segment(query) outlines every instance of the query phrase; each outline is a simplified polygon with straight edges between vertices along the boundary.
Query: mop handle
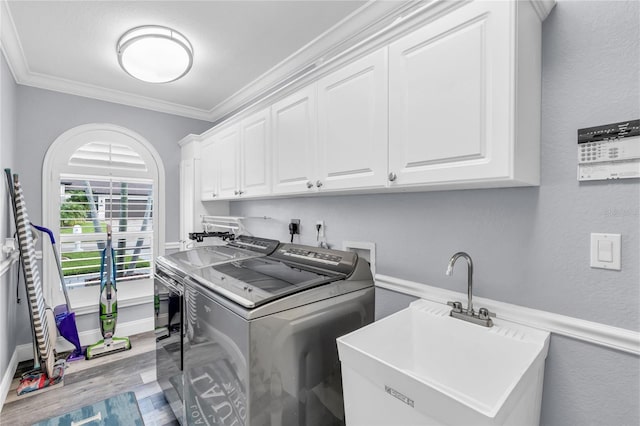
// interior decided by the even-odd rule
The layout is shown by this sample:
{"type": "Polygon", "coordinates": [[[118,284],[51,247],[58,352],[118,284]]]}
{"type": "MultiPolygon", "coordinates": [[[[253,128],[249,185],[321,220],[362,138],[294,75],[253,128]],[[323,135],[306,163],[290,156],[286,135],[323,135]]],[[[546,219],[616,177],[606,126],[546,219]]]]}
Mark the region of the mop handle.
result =
{"type": "Polygon", "coordinates": [[[71,310],[70,302],[64,279],[64,274],[62,270],[61,263],[56,247],[55,242],[55,238],[53,232],[49,229],[45,227],[36,225],[31,222],[31,226],[32,226],[41,232],[47,233],[50,239],[51,244],[57,267],[66,304],[67,308],[67,312],[71,310]]]}
{"type": "Polygon", "coordinates": [[[113,260],[112,243],[112,228],[110,224],[107,224],[107,237],[105,251],[105,258],[106,278],[104,283],[106,288],[106,295],[108,302],[107,309],[107,313],[110,314],[112,313],[112,305],[111,303],[113,286],[112,277],[113,260]]]}

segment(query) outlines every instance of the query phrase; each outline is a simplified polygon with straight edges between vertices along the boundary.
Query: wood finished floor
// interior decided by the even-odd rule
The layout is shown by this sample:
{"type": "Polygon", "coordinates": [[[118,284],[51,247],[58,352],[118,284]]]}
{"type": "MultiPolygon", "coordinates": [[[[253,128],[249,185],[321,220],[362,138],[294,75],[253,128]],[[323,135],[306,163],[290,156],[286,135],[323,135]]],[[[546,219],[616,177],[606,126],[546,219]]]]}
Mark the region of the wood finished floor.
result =
{"type": "Polygon", "coordinates": [[[0,425],[29,425],[48,418],[66,413],[124,392],[134,391],[146,426],[179,425],[168,405],[156,380],[155,365],[155,333],[149,332],[129,337],[133,349],[90,360],[70,362],[65,370],[64,383],[52,388],[18,397],[15,392],[20,380],[14,379],[10,390],[0,414],[0,425]]]}

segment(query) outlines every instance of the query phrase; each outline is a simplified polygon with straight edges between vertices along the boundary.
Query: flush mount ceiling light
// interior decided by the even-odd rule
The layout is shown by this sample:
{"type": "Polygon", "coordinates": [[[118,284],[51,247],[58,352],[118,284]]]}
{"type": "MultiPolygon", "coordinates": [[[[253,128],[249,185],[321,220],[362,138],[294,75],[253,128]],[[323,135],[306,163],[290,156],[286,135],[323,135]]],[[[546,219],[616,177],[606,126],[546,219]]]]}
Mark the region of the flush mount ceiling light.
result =
{"type": "Polygon", "coordinates": [[[149,25],[134,28],[128,31],[118,40],[117,47],[118,61],[123,70],[136,79],[152,83],[165,83],[174,81],[182,77],[191,69],[193,62],[193,49],[191,43],[180,33],[168,27],[149,25]]]}

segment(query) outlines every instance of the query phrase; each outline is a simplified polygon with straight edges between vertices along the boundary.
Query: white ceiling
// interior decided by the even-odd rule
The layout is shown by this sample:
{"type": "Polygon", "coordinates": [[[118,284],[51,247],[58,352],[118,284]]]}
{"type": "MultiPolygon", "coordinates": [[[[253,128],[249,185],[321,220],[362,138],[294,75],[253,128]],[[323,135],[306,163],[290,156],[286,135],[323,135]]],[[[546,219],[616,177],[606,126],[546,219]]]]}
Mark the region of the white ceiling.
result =
{"type": "Polygon", "coordinates": [[[201,119],[216,121],[238,108],[258,93],[263,92],[317,60],[324,54],[351,39],[355,42],[372,24],[398,8],[402,1],[323,0],[319,1],[237,1],[50,1],[0,0],[0,42],[10,67],[18,83],[201,119]],[[182,32],[194,45],[194,65],[189,74],[180,80],[165,84],[152,84],[139,81],[124,73],[118,65],[115,47],[120,36],[130,28],[148,24],[164,25],[182,32]]]}

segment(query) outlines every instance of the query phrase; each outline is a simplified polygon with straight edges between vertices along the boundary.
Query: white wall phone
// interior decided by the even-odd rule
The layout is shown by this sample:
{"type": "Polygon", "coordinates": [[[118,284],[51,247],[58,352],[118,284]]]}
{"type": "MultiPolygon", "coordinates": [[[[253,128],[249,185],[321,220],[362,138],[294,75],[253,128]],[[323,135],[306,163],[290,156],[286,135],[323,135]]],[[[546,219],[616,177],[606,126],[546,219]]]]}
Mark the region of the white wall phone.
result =
{"type": "Polygon", "coordinates": [[[578,130],[578,181],[634,178],[640,178],[640,119],[616,123],[581,129],[578,130]]]}

